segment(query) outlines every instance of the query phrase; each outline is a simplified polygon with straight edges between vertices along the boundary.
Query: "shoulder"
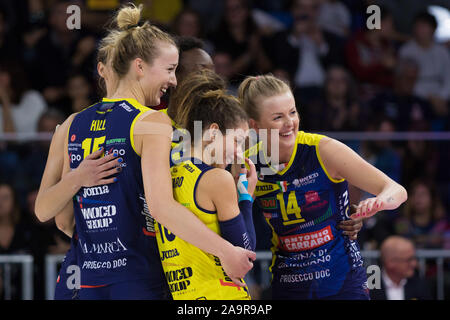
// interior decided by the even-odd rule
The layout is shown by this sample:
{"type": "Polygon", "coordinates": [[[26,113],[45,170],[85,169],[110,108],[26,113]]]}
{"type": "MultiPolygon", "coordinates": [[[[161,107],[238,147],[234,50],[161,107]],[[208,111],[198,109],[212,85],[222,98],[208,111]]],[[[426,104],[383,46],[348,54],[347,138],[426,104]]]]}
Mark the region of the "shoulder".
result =
{"type": "Polygon", "coordinates": [[[53,139],[57,140],[59,139],[63,140],[68,136],[70,128],[72,124],[74,119],[78,113],[73,113],[61,124],[56,127],[53,139]]]}
{"type": "Polygon", "coordinates": [[[150,109],[146,110],[144,111],[138,120],[138,121],[145,122],[152,122],[171,125],[171,120],[166,113],[150,109]]]}
{"type": "Polygon", "coordinates": [[[234,183],[234,179],[231,173],[223,169],[214,168],[207,171],[203,174],[199,183],[199,187],[213,198],[221,197],[222,198],[226,197],[235,191],[234,183]]]}
{"type": "Polygon", "coordinates": [[[203,176],[204,181],[212,185],[222,183],[225,185],[233,185],[234,183],[234,179],[231,173],[226,170],[217,168],[212,168],[204,173],[203,176]]]}
{"type": "Polygon", "coordinates": [[[312,146],[317,146],[322,140],[326,138],[331,139],[323,135],[312,133],[308,133],[301,131],[299,131],[297,135],[297,140],[295,141],[299,144],[304,144],[312,146]]]}
{"type": "Polygon", "coordinates": [[[67,118],[58,128],[59,131],[59,128],[69,128],[75,118],[79,113],[77,112],[78,113],[73,113],[68,117],[67,118]]]}
{"type": "Polygon", "coordinates": [[[143,135],[141,136],[150,135],[155,135],[168,137],[172,141],[172,133],[173,131],[171,119],[164,113],[149,109],[139,114],[133,123],[131,132],[135,135],[143,135]]]}
{"type": "Polygon", "coordinates": [[[342,159],[341,157],[349,156],[349,152],[353,153],[351,149],[343,143],[339,141],[332,138],[326,136],[322,136],[318,143],[318,147],[317,149],[318,153],[322,160],[327,161],[331,161],[334,159],[342,159]]]}

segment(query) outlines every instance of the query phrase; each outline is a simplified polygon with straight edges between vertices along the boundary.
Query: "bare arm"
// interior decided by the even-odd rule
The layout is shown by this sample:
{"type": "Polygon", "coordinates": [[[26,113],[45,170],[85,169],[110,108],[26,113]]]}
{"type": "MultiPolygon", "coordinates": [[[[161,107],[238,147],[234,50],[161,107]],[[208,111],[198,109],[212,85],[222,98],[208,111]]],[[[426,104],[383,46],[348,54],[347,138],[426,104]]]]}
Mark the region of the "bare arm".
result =
{"type": "Polygon", "coordinates": [[[73,114],[58,128],[53,136],[45,168],[36,200],[35,207],[35,213],[39,220],[43,222],[47,221],[55,216],[66,208],[68,204],[72,205],[72,198],[82,186],[89,186],[112,183],[112,179],[103,179],[115,172],[116,161],[112,161],[115,157],[113,154],[97,159],[104,152],[100,150],[93,153],[84,159],[77,169],[71,171],[67,151],[67,133],[75,114],[73,114]],[[65,173],[63,176],[63,168],[66,161],[65,173]]]}
{"type": "Polygon", "coordinates": [[[350,183],[363,190],[377,196],[374,198],[370,198],[360,203],[356,212],[352,217],[369,217],[382,210],[390,210],[395,209],[407,200],[407,193],[404,187],[394,181],[381,171],[368,163],[352,150],[344,144],[336,140],[328,138],[323,138],[319,144],[319,151],[324,165],[330,176],[336,180],[345,179],[350,183]]]}
{"type": "MultiPolygon", "coordinates": [[[[65,138],[67,135],[67,131],[74,116],[72,115],[60,126],[56,130],[52,138],[46,164],[42,178],[35,205],[35,211],[36,215],[41,222],[45,222],[52,218],[65,207],[66,203],[69,202],[76,191],[74,186],[70,186],[63,185],[62,192],[53,193],[55,184],[61,181],[64,162],[64,154],[65,138]]],[[[72,183],[72,181],[65,181],[65,184],[72,183]]]]}
{"type": "MultiPolygon", "coordinates": [[[[236,283],[240,283],[239,278],[243,278],[252,267],[252,263],[248,260],[256,258],[254,253],[232,245],[207,227],[190,211],[174,200],[173,195],[169,164],[169,160],[171,141],[166,132],[147,134],[134,134],[135,149],[141,154],[141,162],[146,199],[153,217],[179,237],[204,251],[219,257],[225,271],[236,283]]],[[[142,121],[140,128],[147,126],[151,128],[166,126],[167,130],[171,133],[171,121],[164,113],[154,113],[144,119],[137,121],[142,121]]]]}
{"type": "MultiPolygon", "coordinates": [[[[73,204],[70,199],[66,204],[63,210],[57,213],[55,217],[55,223],[58,229],[67,235],[72,238],[75,225],[75,220],[74,215],[73,204]]],[[[65,177],[70,171],[69,157],[67,152],[63,152],[63,168],[61,178],[65,178],[65,177]]],[[[62,150],[66,150],[67,146],[67,142],[65,142],[62,150]]]]}
{"type": "MultiPolygon", "coordinates": [[[[238,182],[239,200],[236,190],[236,186],[232,174],[225,170],[221,169],[217,169],[211,170],[205,173],[199,183],[196,194],[197,202],[203,207],[204,200],[212,201],[212,204],[208,204],[216,210],[219,222],[220,233],[222,237],[234,245],[250,250],[254,250],[256,246],[255,228],[253,223],[252,206],[253,200],[247,189],[247,181],[243,181],[246,169],[244,167],[242,174],[238,182]]],[[[252,169],[255,169],[252,163],[252,169]]]]}

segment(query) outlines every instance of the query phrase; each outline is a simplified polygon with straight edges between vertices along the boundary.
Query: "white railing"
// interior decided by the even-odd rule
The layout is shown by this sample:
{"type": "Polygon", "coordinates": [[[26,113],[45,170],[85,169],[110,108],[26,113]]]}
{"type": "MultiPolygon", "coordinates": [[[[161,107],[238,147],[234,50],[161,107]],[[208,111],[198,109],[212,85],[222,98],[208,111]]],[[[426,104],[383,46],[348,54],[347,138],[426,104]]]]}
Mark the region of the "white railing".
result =
{"type": "Polygon", "coordinates": [[[45,289],[45,295],[47,300],[54,300],[54,295],[57,277],[59,268],[58,269],[58,264],[62,263],[63,259],[64,259],[64,255],[46,255],[45,260],[45,284],[46,282],[45,289]]]}
{"type": "Polygon", "coordinates": [[[11,264],[21,264],[22,266],[21,272],[22,300],[33,300],[33,283],[34,261],[33,256],[29,255],[0,255],[0,267],[3,271],[3,291],[4,299],[8,300],[12,299],[12,287],[13,285],[11,264]]]}
{"type": "MultiPolygon", "coordinates": [[[[450,250],[416,250],[416,256],[419,262],[418,267],[420,276],[424,278],[426,271],[426,260],[435,259],[437,268],[436,280],[437,284],[436,291],[436,298],[439,300],[445,300],[444,289],[444,259],[450,258],[450,250]]],[[[57,264],[62,262],[64,256],[60,255],[46,255],[46,285],[47,299],[52,300],[57,276],[57,264]]],[[[271,276],[269,271],[269,267],[272,259],[272,253],[269,251],[258,251],[256,254],[256,260],[260,261],[262,274],[261,275],[261,285],[266,288],[270,283],[271,276]]],[[[376,250],[364,250],[360,252],[364,259],[366,267],[368,265],[377,264],[377,260],[381,254],[376,250]]]]}

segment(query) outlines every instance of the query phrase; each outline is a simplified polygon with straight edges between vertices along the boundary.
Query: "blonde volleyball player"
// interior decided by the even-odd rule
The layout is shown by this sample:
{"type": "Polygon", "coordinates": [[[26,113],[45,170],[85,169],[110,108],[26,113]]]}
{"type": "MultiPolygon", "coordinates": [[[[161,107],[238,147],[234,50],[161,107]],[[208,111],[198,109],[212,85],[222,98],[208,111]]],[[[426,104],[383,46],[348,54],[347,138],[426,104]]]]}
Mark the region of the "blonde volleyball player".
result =
{"type": "MultiPolygon", "coordinates": [[[[54,217],[56,225],[59,229],[71,238],[71,245],[63,260],[56,283],[54,295],[54,300],[66,300],[77,299],[78,293],[77,288],[69,289],[67,282],[68,275],[67,268],[72,265],[78,265],[76,252],[78,239],[72,213],[69,209],[69,216],[63,212],[58,212],[58,207],[51,209],[55,204],[54,200],[55,196],[53,192],[58,190],[62,191],[57,194],[60,200],[69,202],[75,194],[75,190],[70,191],[65,186],[60,184],[56,188],[55,186],[62,178],[64,151],[64,143],[67,136],[67,120],[63,127],[57,128],[52,138],[46,165],[41,182],[36,202],[36,214],[41,221],[45,221],[54,217]]],[[[77,169],[72,171],[72,179],[80,181],[81,185],[85,187],[102,185],[112,183],[113,179],[104,179],[107,177],[116,173],[119,166],[118,157],[116,153],[112,153],[108,156],[102,157],[103,151],[99,150],[86,157],[77,169]],[[99,170],[105,165],[107,165],[107,170],[99,170]]],[[[108,36],[103,39],[99,47],[97,57],[97,68],[100,78],[102,88],[106,93],[106,98],[117,89],[117,78],[111,70],[110,52],[114,46],[115,36],[108,36]]]]}
{"type": "MultiPolygon", "coordinates": [[[[214,254],[220,257],[225,270],[235,282],[241,284],[239,280],[252,266],[248,259],[254,259],[254,254],[232,245],[211,232],[191,214],[173,200],[170,184],[170,176],[166,176],[164,172],[169,172],[168,161],[170,141],[166,145],[161,137],[166,134],[147,134],[147,132],[155,132],[154,127],[161,125],[166,125],[170,126],[170,122],[165,115],[159,113],[140,118],[135,123],[134,142],[136,147],[135,151],[142,155],[141,159],[146,197],[153,200],[149,201],[152,214],[157,215],[157,219],[174,229],[180,236],[214,254]],[[188,229],[179,223],[179,215],[192,226],[188,229]],[[146,189],[160,190],[159,194],[151,193],[146,189]],[[146,150],[160,150],[156,153],[146,150]],[[162,160],[167,157],[166,163],[162,160]],[[136,129],[140,128],[139,134],[136,129]],[[168,191],[167,195],[164,191],[168,191]]],[[[147,23],[141,26],[137,24],[140,17],[140,10],[127,8],[121,10],[118,16],[127,16],[126,21],[122,21],[121,41],[136,41],[133,35],[138,34],[143,37],[149,37],[149,41],[141,41],[138,46],[132,46],[139,52],[131,52],[123,51],[115,54],[119,57],[113,65],[120,79],[118,89],[114,97],[116,102],[124,101],[143,111],[142,103],[150,105],[159,103],[159,99],[164,88],[170,86],[170,82],[164,84],[162,79],[169,78],[175,69],[178,55],[175,47],[164,33],[162,39],[152,39],[155,35],[161,35],[160,31],[156,30],[147,23]],[[169,65],[167,77],[152,80],[153,72],[158,71],[161,76],[161,71],[153,68],[165,68],[165,64],[169,65]],[[158,64],[152,65],[152,59],[166,59],[158,64]],[[153,84],[156,88],[150,88],[153,84]],[[174,61],[169,61],[172,57],[174,61]],[[143,42],[147,43],[146,47],[143,42]]],[[[127,47],[123,42],[117,45],[122,48],[127,47]]],[[[61,204],[61,200],[57,199],[56,203],[61,204]]],[[[46,210],[44,205],[44,211],[38,212],[38,215],[46,210]]]]}
{"type": "Polygon", "coordinates": [[[248,151],[260,159],[256,164],[258,173],[271,172],[258,175],[258,182],[255,193],[255,201],[272,230],[273,255],[272,264],[272,296],[276,299],[369,299],[366,274],[360,252],[358,243],[345,236],[337,227],[340,222],[354,218],[369,217],[382,210],[393,210],[407,200],[407,192],[403,187],[369,164],[347,146],[333,139],[320,135],[299,131],[299,118],[293,95],[289,86],[282,81],[270,75],[246,78],[239,87],[239,98],[250,119],[250,126],[257,131],[267,130],[266,150],[261,143],[248,151]],[[355,213],[351,215],[349,205],[348,182],[376,196],[360,202],[355,213]],[[266,161],[273,147],[278,148],[280,164],[266,161]],[[272,132],[276,133],[277,141],[272,141],[272,132]]]}

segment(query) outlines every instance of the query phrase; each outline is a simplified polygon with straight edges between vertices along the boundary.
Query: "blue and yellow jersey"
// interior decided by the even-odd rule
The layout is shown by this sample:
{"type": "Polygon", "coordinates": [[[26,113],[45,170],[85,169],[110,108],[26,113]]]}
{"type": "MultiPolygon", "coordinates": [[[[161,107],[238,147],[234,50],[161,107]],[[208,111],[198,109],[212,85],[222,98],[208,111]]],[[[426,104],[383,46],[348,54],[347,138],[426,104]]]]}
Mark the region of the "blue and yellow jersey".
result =
{"type": "MultiPolygon", "coordinates": [[[[233,300],[250,299],[247,288],[242,288],[234,284],[224,271],[218,258],[204,251],[177,237],[166,228],[158,223],[156,227],[157,238],[160,256],[165,274],[173,299],[177,300],[218,299],[233,300]]],[[[213,168],[196,159],[192,158],[177,165],[171,167],[174,198],[193,213],[209,228],[216,233],[220,234],[217,212],[201,208],[196,201],[196,189],[203,174],[213,168]]]]}
{"type": "Polygon", "coordinates": [[[102,286],[118,282],[142,279],[157,287],[167,287],[160,261],[155,235],[154,220],[150,214],[145,198],[141,168],[141,157],[135,152],[133,130],[136,122],[149,108],[143,106],[133,99],[119,100],[102,99],[104,100],[85,109],[76,115],[68,131],[68,150],[71,169],[75,169],[86,156],[103,147],[106,155],[116,151],[123,160],[121,164],[123,170],[117,174],[117,182],[106,185],[81,188],[74,197],[74,212],[78,235],[77,256],[79,266],[81,270],[81,287],[102,286]]]}
{"type": "Polygon", "coordinates": [[[366,277],[358,243],[342,235],[342,231],[336,228],[338,223],[349,218],[349,202],[348,185],[345,180],[335,180],[328,173],[322,162],[318,146],[319,142],[325,136],[300,131],[297,136],[296,144],[289,162],[274,168],[264,160],[266,157],[261,143],[249,149],[246,156],[253,160],[259,173],[255,192],[257,209],[262,212],[272,231],[272,247],[273,257],[271,266],[273,294],[274,298],[293,299],[309,299],[322,298],[357,289],[365,289],[366,277]]]}

